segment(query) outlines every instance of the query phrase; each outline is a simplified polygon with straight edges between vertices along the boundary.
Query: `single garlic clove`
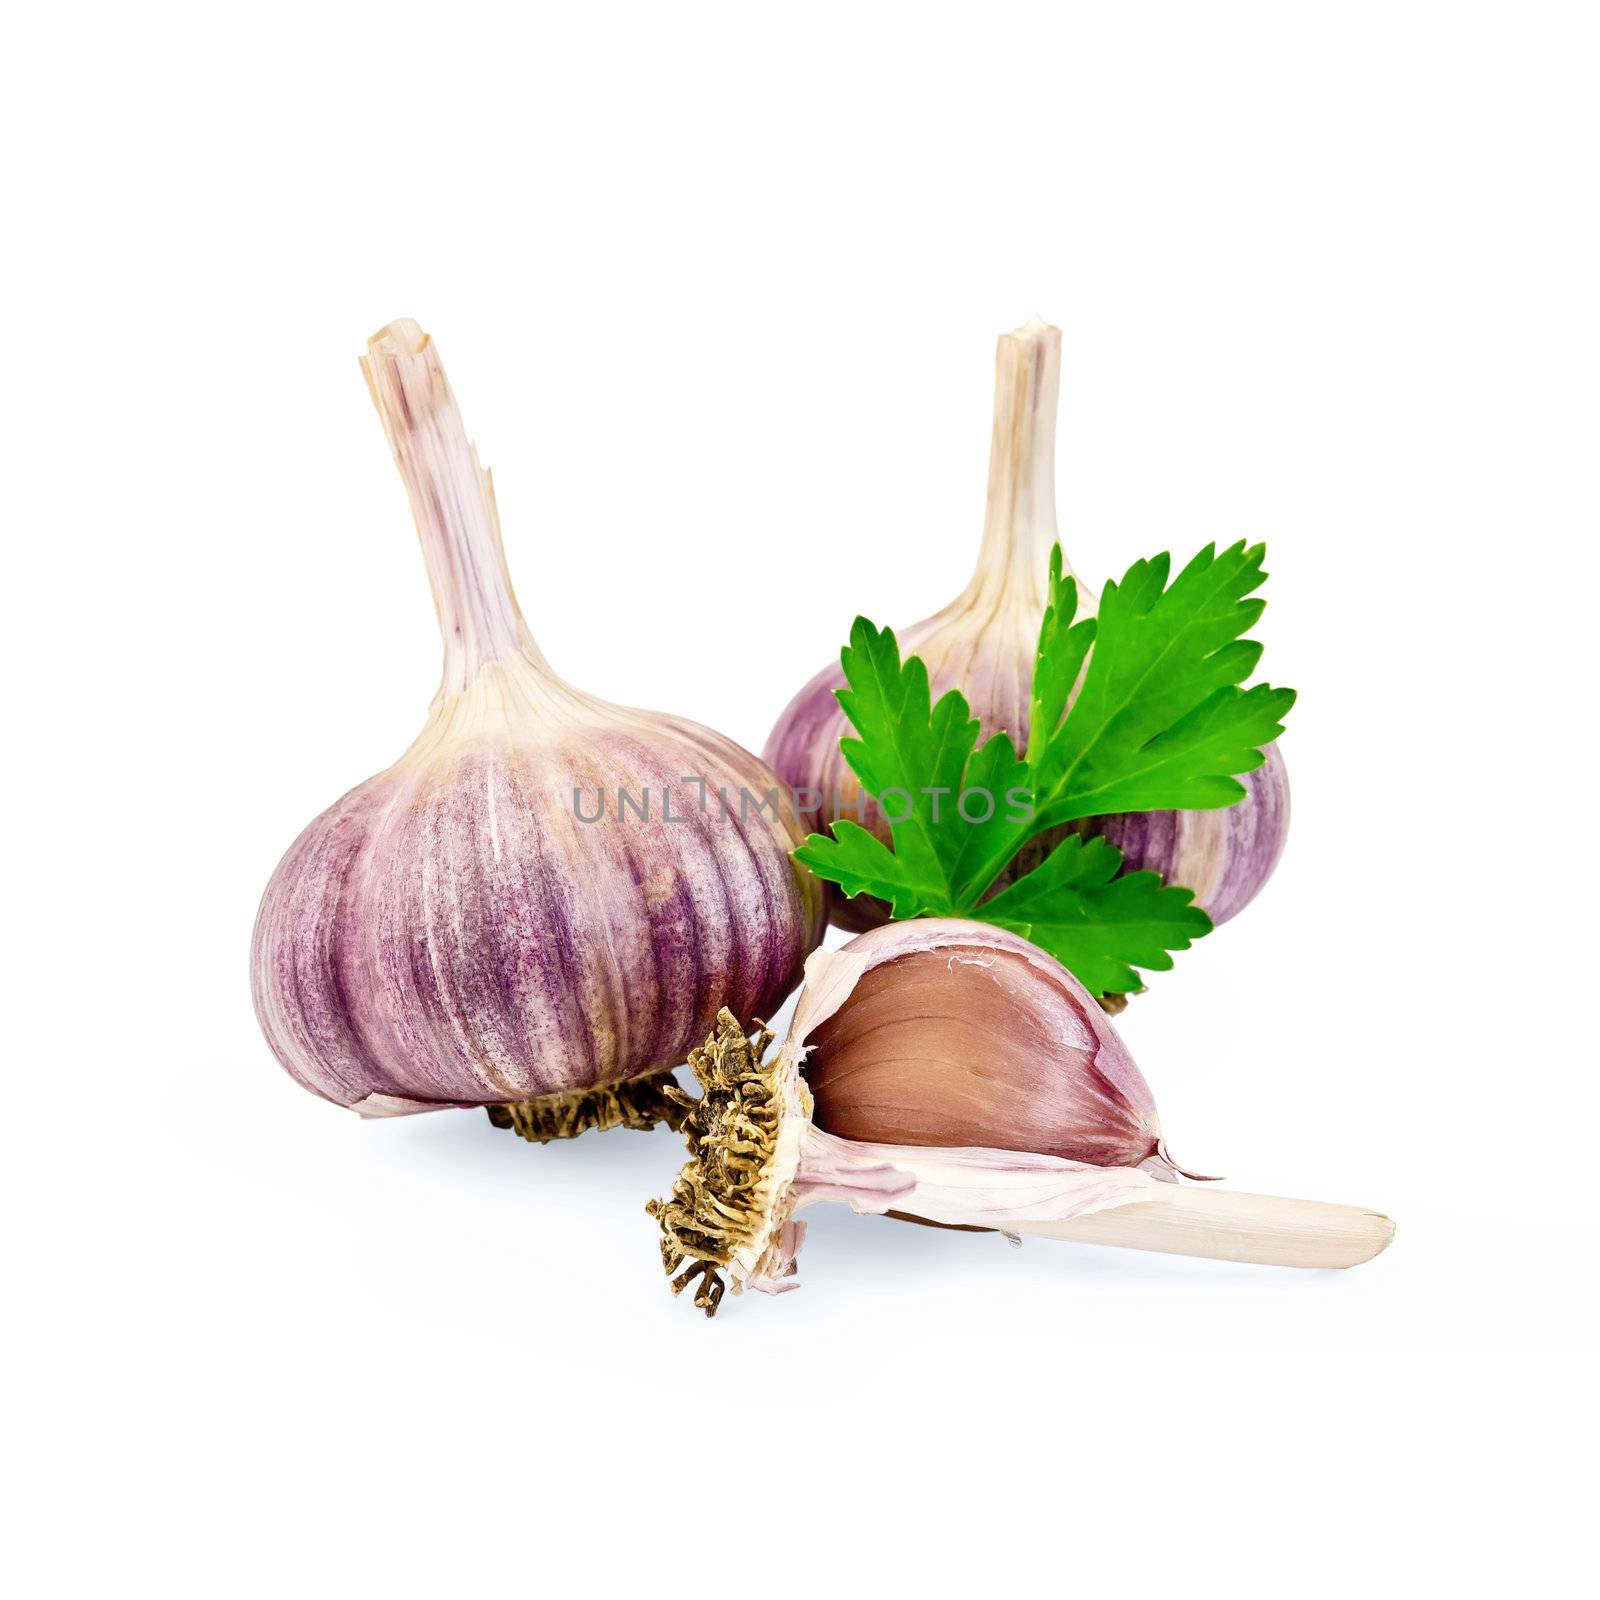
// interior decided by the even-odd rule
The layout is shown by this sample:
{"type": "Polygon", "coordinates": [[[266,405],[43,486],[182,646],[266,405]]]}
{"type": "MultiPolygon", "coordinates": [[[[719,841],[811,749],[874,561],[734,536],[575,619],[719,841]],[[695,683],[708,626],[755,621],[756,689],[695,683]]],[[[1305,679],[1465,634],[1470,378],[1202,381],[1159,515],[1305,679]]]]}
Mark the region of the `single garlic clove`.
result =
{"type": "Polygon", "coordinates": [[[1140,1166],[1169,1177],[1153,1095],[1103,1011],[1073,975],[1037,947],[1002,930],[960,920],[918,919],[866,932],[846,948],[860,968],[845,1005],[811,1026],[803,1068],[819,1129],[851,1140],[939,1147],[977,1146],[1039,1153],[1102,1166],[1140,1166]]]}
{"type": "Polygon", "coordinates": [[[302,1084],[330,1100],[376,1114],[449,1105],[488,1105],[496,1119],[535,1139],[677,1117],[669,1076],[729,999],[754,1013],[781,1005],[822,931],[822,891],[789,857],[804,833],[768,768],[728,739],[684,719],[607,705],[553,675],[524,624],[506,573],[491,485],[468,441],[433,345],[414,323],[396,323],[374,337],[363,365],[413,507],[445,642],[444,676],[424,731],[395,765],[351,792],[310,825],[283,860],[262,899],[252,954],[253,988],[260,1025],[279,1060],[302,1084]]]}
{"type": "Polygon", "coordinates": [[[768,1029],[749,1039],[728,1010],[690,1062],[703,1091],[683,1120],[691,1156],[669,1196],[646,1207],[661,1229],[661,1257],[676,1293],[693,1286],[695,1304],[713,1315],[728,1289],[779,1293],[794,1287],[803,1207],[826,1200],[911,1221],[1280,1266],[1349,1268],[1380,1254],[1394,1234],[1392,1221],[1370,1209],[1182,1186],[1165,1154],[1150,1091],[1110,1025],[1081,986],[1045,953],[996,928],[951,918],[897,923],[810,958],[789,1036],[775,1053],[768,1029]],[[1004,1143],[979,1144],[998,1130],[1004,1143]]]}
{"type": "MultiPolygon", "coordinates": [[[[919,655],[927,665],[933,697],[959,688],[982,725],[982,738],[1006,730],[1019,750],[1027,747],[1031,687],[1051,549],[1057,541],[1054,476],[1055,432],[1060,376],[1060,331],[1036,318],[998,340],[994,416],[985,525],[976,570],[960,597],[933,617],[896,632],[903,656],[919,655]]],[[[1242,777],[1246,796],[1224,810],[1094,818],[1074,826],[1084,833],[1104,833],[1126,856],[1126,870],[1155,870],[1167,882],[1191,888],[1214,922],[1224,922],[1250,901],[1270,876],[1284,847],[1289,817],[1287,776],[1275,747],[1262,767],[1242,777]]],[[[836,662],[818,672],[792,700],[769,735],[763,757],[811,810],[805,818],[815,830],[843,816],[860,822],[887,843],[891,832],[874,802],[864,796],[839,747],[851,729],[834,695],[846,682],[836,662]]],[[[890,919],[888,905],[863,895],[850,899],[835,893],[829,911],[834,923],[851,930],[878,926],[890,919]]],[[[1098,597],[1078,578],[1079,615],[1093,615],[1098,597]]]]}

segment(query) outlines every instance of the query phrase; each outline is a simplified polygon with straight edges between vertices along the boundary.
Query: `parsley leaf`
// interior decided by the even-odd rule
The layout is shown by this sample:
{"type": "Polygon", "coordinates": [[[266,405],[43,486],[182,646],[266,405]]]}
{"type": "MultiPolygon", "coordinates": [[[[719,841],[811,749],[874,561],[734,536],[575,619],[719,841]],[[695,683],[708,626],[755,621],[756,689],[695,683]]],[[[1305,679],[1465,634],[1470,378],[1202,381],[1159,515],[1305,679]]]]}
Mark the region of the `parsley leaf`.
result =
{"type": "Polygon", "coordinates": [[[952,690],[933,703],[925,664],[915,655],[902,663],[894,634],[858,617],[841,658],[848,686],[837,693],[856,733],[840,742],[847,761],[890,825],[893,850],[863,827],[844,818],[794,852],[799,861],[852,896],[865,893],[890,901],[896,917],[963,914],[1010,928],[1052,952],[1096,994],[1139,988],[1135,967],[1168,970],[1172,956],[1212,928],[1190,892],[1145,871],[1118,877],[1123,856],[1102,838],[1068,834],[1035,868],[994,894],[994,885],[1027,842],[1074,820],[1126,811],[1215,808],[1232,804],[1246,793],[1236,777],[1260,765],[1294,698],[1293,690],[1241,685],[1259,661],[1261,646],[1241,637],[1261,614],[1264,547],[1241,542],[1220,553],[1208,545],[1171,581],[1168,555],[1137,563],[1106,589],[1097,618],[1077,618],[1078,591],[1055,548],[1031,691],[1029,741],[1022,757],[1005,731],[978,744],[980,727],[962,693],[952,690]]]}
{"type": "Polygon", "coordinates": [[[1130,963],[1156,969],[1171,967],[1168,949],[1182,949],[1212,926],[1188,890],[1163,887],[1154,872],[1118,877],[1122,854],[1103,839],[1067,838],[1034,870],[988,901],[981,899],[995,875],[973,880],[971,868],[1014,823],[1008,818],[1027,815],[1028,770],[1004,732],[975,749],[979,725],[958,690],[931,704],[925,665],[914,656],[902,665],[893,632],[858,618],[843,659],[850,688],[838,692],[860,736],[841,744],[867,791],[877,794],[892,822],[893,851],[859,823],[841,817],[829,836],[812,834],[795,858],[851,896],[866,893],[891,902],[897,919],[926,914],[973,916],[1017,931],[1056,955],[1095,993],[1124,992],[1142,986],[1130,963]]]}
{"type": "Polygon", "coordinates": [[[1220,808],[1237,802],[1246,792],[1236,777],[1263,763],[1262,747],[1278,737],[1296,692],[1263,685],[1238,687],[1259,661],[1261,645],[1238,637],[1260,617],[1264,601],[1248,597],[1264,580],[1264,545],[1239,542],[1218,556],[1213,543],[1200,552],[1168,585],[1169,555],[1136,562],[1120,580],[1107,585],[1096,620],[1074,622],[1076,584],[1061,575],[1059,545],[1051,554],[1049,607],[1043,620],[1031,698],[1028,767],[1035,811],[1030,821],[990,832],[971,878],[991,885],[1029,838],[1067,821],[1131,811],[1220,808]]]}
{"type": "Polygon", "coordinates": [[[837,883],[848,898],[864,893],[891,902],[896,920],[923,914],[946,914],[950,908],[940,897],[937,885],[919,879],[907,858],[885,846],[873,833],[849,819],[839,818],[832,825],[832,836],[813,834],[792,854],[819,877],[837,883]]]}
{"type": "Polygon", "coordinates": [[[931,708],[927,668],[916,655],[901,665],[895,634],[858,617],[841,658],[849,687],[838,692],[839,701],[860,737],[841,739],[841,748],[853,771],[887,818],[893,820],[895,850],[906,887],[933,905],[947,906],[954,900],[949,863],[960,853],[962,825],[952,802],[940,805],[941,798],[958,792],[980,728],[960,692],[948,692],[931,708]]]}
{"type": "Polygon", "coordinates": [[[1029,761],[1037,761],[1061,721],[1070,696],[1097,632],[1094,618],[1074,622],[1078,597],[1076,579],[1063,576],[1063,558],[1059,543],[1052,548],[1048,577],[1049,599],[1041,626],[1030,700],[1029,761]]]}
{"type": "Polygon", "coordinates": [[[933,706],[925,663],[914,655],[902,665],[895,634],[858,617],[841,659],[849,686],[837,694],[859,737],[841,739],[841,749],[862,784],[892,824],[893,852],[863,826],[842,818],[833,823],[832,837],[812,834],[795,856],[818,875],[838,883],[850,896],[865,892],[893,902],[896,917],[949,913],[957,906],[957,867],[971,843],[955,805],[980,730],[962,694],[950,691],[933,706]]]}
{"type": "MultiPolygon", "coordinates": [[[[1030,741],[1030,766],[1044,825],[1085,817],[1137,810],[1214,808],[1231,804],[1245,793],[1235,776],[1262,764],[1261,745],[1277,737],[1295,694],[1263,685],[1244,691],[1237,686],[1256,668],[1261,644],[1240,637],[1260,616],[1265,601],[1248,597],[1263,581],[1264,544],[1248,547],[1241,541],[1219,555],[1208,544],[1168,586],[1169,555],[1138,562],[1104,591],[1082,686],[1063,720],[1053,697],[1042,701],[1035,687],[1035,706],[1050,718],[1030,741]]],[[[1047,613],[1041,646],[1053,624],[1047,613]]]]}
{"type": "Polygon", "coordinates": [[[955,907],[960,910],[976,903],[995,880],[996,873],[987,866],[998,838],[1004,838],[1019,827],[1029,832],[1027,820],[1031,812],[1032,790],[1027,764],[1018,758],[1009,735],[1001,732],[988,739],[969,762],[962,788],[979,796],[965,813],[977,819],[969,823],[961,813],[961,793],[953,797],[960,828],[960,848],[952,863],[951,876],[956,892],[955,907]],[[992,798],[992,815],[987,813],[992,798]]]}
{"type": "Polygon", "coordinates": [[[1056,957],[1094,994],[1130,992],[1143,986],[1132,965],[1167,971],[1174,965],[1168,951],[1185,949],[1212,929],[1210,917],[1192,902],[1191,890],[1163,885],[1156,872],[1140,871],[1117,877],[1123,854],[1101,837],[1067,836],[1042,864],[983,903],[971,914],[1024,936],[1056,957]]]}

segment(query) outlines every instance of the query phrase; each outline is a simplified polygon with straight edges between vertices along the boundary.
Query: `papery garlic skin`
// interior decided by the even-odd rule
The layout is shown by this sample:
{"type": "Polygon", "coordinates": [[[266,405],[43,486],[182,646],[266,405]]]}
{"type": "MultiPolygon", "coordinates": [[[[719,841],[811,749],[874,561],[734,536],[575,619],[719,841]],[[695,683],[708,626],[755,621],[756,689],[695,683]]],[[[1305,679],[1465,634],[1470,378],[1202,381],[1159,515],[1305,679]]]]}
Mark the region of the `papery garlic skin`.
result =
{"type": "Polygon", "coordinates": [[[736,1288],[776,1294],[795,1288],[796,1259],[804,1242],[805,1226],[795,1213],[820,1201],[843,1203],[860,1215],[898,1214],[901,1218],[960,1228],[1013,1232],[1090,1216],[1117,1207],[1158,1199],[1168,1186],[1141,1168],[1093,1165],[1037,1153],[980,1148],[927,1149],[843,1139],[807,1124],[801,1134],[795,1171],[760,1247],[749,1248],[727,1266],[736,1288]]]}
{"type": "MultiPolygon", "coordinates": [[[[985,527],[977,568],[960,597],[934,617],[895,631],[903,659],[916,654],[926,662],[933,699],[955,688],[963,693],[986,738],[1007,731],[1019,752],[1027,747],[1032,674],[1047,594],[1049,555],[1058,538],[1054,478],[1055,431],[1060,375],[1060,331],[1035,319],[997,341],[995,406],[985,527]]],[[[1242,909],[1270,877],[1285,844],[1290,813],[1286,770],[1274,745],[1262,766],[1239,778],[1247,793],[1233,807],[1095,818],[1073,825],[1084,833],[1102,833],[1125,854],[1125,870],[1153,870],[1169,883],[1191,888],[1214,922],[1221,923],[1242,909]]],[[[767,739],[762,756],[791,789],[818,804],[804,819],[816,830],[841,816],[860,822],[888,844],[890,829],[845,762],[838,742],[852,731],[835,695],[847,682],[835,662],[818,672],[789,703],[767,739]]],[[[838,925],[856,930],[889,921],[889,907],[869,897],[834,894],[831,915],[838,925]]],[[[1079,617],[1094,615],[1098,597],[1078,577],[1079,617]]]]}
{"type": "Polygon", "coordinates": [[[413,504],[445,641],[445,675],[423,734],[392,768],[354,789],[306,828],[272,877],[258,915],[251,966],[258,1019],[280,1063],[312,1092],[371,1114],[453,1105],[504,1105],[623,1084],[682,1061],[725,1003],[759,1014],[781,1005],[822,930],[822,891],[788,854],[805,836],[786,800],[762,804],[778,786],[769,768],[728,739],[683,719],[609,705],[556,679],[533,642],[511,595],[488,476],[480,471],[431,343],[412,323],[397,323],[373,338],[364,367],[413,504]],[[636,806],[619,816],[622,790],[636,806]]]}
{"type": "Polygon", "coordinates": [[[274,876],[259,914],[255,961],[258,1014],[280,1061],[306,1088],[369,1112],[428,1104],[501,1104],[608,1084],[681,1061],[732,990],[752,1014],[781,1005],[821,920],[786,857],[799,833],[692,813],[680,824],[577,820],[571,791],[580,784],[591,807],[596,793],[682,791],[681,774],[699,773],[714,790],[765,792],[772,785],[753,758],[704,731],[594,709],[545,739],[516,735],[507,723],[496,736],[450,739],[359,787],[309,827],[274,876]]]}

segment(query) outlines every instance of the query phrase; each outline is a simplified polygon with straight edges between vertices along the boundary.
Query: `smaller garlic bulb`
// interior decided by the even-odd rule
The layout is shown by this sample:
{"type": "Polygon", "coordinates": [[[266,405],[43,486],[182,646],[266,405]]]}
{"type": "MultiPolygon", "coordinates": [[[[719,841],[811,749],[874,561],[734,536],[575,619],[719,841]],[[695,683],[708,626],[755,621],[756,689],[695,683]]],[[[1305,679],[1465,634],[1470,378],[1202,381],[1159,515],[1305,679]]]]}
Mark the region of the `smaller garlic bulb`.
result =
{"type": "MultiPolygon", "coordinates": [[[[998,339],[994,414],[986,515],[977,567],[965,590],[932,618],[896,631],[902,656],[920,655],[928,669],[933,697],[959,688],[982,725],[982,738],[1009,731],[1018,750],[1027,749],[1033,668],[1047,595],[1049,555],[1058,538],[1054,478],[1055,432],[1060,375],[1060,330],[1035,319],[998,339]]],[[[1072,826],[1079,832],[1102,834],[1123,853],[1125,871],[1154,870],[1167,882],[1189,888],[1216,924],[1242,910],[1264,884],[1281,856],[1289,820],[1288,776],[1275,745],[1262,766],[1240,777],[1247,794],[1232,806],[1214,810],[1146,813],[1090,819],[1072,826]]],[[[796,793],[822,796],[822,813],[810,818],[816,828],[848,815],[889,843],[889,827],[841,755],[840,740],[852,731],[834,695],[846,682],[836,661],[813,677],[783,711],[767,740],[763,758],[796,793]]],[[[831,917],[838,925],[853,929],[880,925],[889,919],[889,907],[866,896],[833,895],[831,917]]],[[[1078,578],[1079,616],[1093,615],[1098,597],[1078,578]]]]}
{"type": "Polygon", "coordinates": [[[1028,942],[982,923],[929,918],[896,923],[864,934],[837,952],[812,955],[787,1041],[769,1060],[770,1031],[749,1040],[729,1010],[690,1061],[704,1092],[698,1101],[680,1095],[691,1158],[669,1197],[647,1207],[660,1226],[662,1260],[676,1293],[695,1283],[695,1303],[711,1315],[731,1287],[777,1293],[791,1288],[805,1228],[795,1213],[824,1199],[907,1220],[1280,1266],[1349,1267],[1384,1250],[1394,1231],[1389,1218],[1365,1209],[1181,1185],[1165,1150],[1152,1095],[1108,1019],[1068,971],[1028,942]]]}
{"type": "Polygon", "coordinates": [[[258,1022],[281,1065],[312,1093],[370,1115],[481,1104],[496,1122],[540,1142],[597,1127],[646,1126],[677,1113],[664,1088],[724,1002],[760,1012],[783,1003],[823,930],[822,890],[789,854],[805,835],[770,770],[731,740],[683,718],[606,704],[557,678],[534,642],[510,589],[490,478],[479,466],[433,344],[414,322],[400,321],[374,335],[362,366],[412,505],[444,640],[444,677],[421,735],[390,768],[354,788],[308,826],[279,864],[260,905],[251,955],[258,1022]]]}

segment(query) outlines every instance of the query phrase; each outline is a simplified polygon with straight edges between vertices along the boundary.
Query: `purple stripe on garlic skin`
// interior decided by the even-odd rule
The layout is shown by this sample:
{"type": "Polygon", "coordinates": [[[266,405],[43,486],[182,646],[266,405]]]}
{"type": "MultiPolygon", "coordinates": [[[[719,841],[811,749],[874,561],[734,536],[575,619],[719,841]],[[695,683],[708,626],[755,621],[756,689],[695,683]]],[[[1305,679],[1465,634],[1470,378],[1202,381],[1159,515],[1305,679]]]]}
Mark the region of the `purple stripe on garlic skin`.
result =
{"type": "Polygon", "coordinates": [[[1218,924],[1227,921],[1253,899],[1276,867],[1286,841],[1290,812],[1289,786],[1282,757],[1275,744],[1266,747],[1264,765],[1239,777],[1247,796],[1232,806],[1215,810],[1135,813],[1093,819],[1084,829],[1102,834],[1124,854],[1124,871],[1155,870],[1169,881],[1194,889],[1197,901],[1218,924]]]}
{"type": "MultiPolygon", "coordinates": [[[[995,404],[986,519],[977,568],[962,595],[933,617],[896,632],[903,658],[916,653],[926,662],[934,699],[954,688],[963,692],[985,737],[1008,731],[1018,751],[1027,749],[1032,672],[1043,613],[1050,551],[1058,538],[1054,493],[1055,429],[1060,376],[1060,331],[1036,319],[997,341],[995,404]]],[[[1289,817],[1287,775],[1274,746],[1262,768],[1241,777],[1247,796],[1224,810],[1092,819],[1076,827],[1104,834],[1127,855],[1126,870],[1153,869],[1169,883],[1190,887],[1215,923],[1226,921],[1252,899],[1269,877],[1284,848],[1289,817]]],[[[824,798],[824,813],[807,817],[813,828],[840,815],[858,818],[887,844],[891,832],[873,802],[866,801],[838,746],[851,729],[834,696],[846,681],[836,662],[818,672],[790,702],[767,739],[763,757],[792,789],[816,789],[824,798]]],[[[835,893],[831,913],[836,924],[856,930],[888,921],[889,907],[864,895],[850,901],[835,893]]],[[[1093,615],[1098,597],[1078,578],[1079,616],[1093,615]]]]}
{"type": "Polygon", "coordinates": [[[555,678],[529,635],[509,586],[489,479],[468,442],[436,353],[414,323],[396,323],[373,338],[363,365],[416,516],[445,644],[444,676],[424,731],[394,766],[350,792],[307,828],[274,873],[259,912],[251,960],[258,1021],[280,1063],[319,1096],[375,1114],[452,1105],[507,1104],[611,1085],[681,1062],[725,1003],[763,1014],[781,1005],[822,933],[822,891],[789,857],[805,833],[790,809],[739,816],[740,791],[761,797],[778,786],[769,768],[728,739],[683,719],[608,705],[555,678]],[[650,820],[618,817],[617,793],[651,794],[650,820]],[[573,792],[581,791],[586,817],[604,796],[603,819],[580,821],[573,792]],[[703,812],[690,777],[703,781],[712,798],[703,812]],[[661,792],[671,789],[675,821],[661,817],[661,792]],[[727,816],[715,802],[719,787],[732,797],[727,816]]]}

